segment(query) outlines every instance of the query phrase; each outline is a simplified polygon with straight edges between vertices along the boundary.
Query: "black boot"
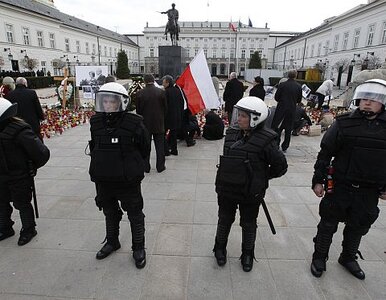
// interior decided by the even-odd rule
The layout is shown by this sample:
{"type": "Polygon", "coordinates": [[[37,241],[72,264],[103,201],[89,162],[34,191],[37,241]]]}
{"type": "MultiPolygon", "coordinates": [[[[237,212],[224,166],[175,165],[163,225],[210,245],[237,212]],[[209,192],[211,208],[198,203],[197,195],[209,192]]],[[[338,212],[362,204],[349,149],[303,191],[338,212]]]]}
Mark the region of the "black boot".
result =
{"type": "Polygon", "coordinates": [[[15,233],[15,232],[12,227],[14,223],[13,221],[8,218],[7,218],[0,216],[0,241],[10,237],[14,235],[15,233]]]}
{"type": "Polygon", "coordinates": [[[245,272],[249,272],[252,270],[253,266],[253,262],[255,258],[254,253],[256,234],[256,228],[257,228],[255,224],[250,224],[252,225],[244,225],[242,229],[242,254],[240,258],[242,267],[245,272]]]}
{"type": "Polygon", "coordinates": [[[22,246],[30,242],[34,236],[35,237],[37,235],[37,231],[36,231],[35,227],[31,227],[29,228],[22,228],[20,232],[20,236],[18,240],[18,245],[21,246],[22,246]]]}
{"type": "Polygon", "coordinates": [[[22,246],[30,242],[37,234],[35,227],[36,226],[34,212],[32,205],[29,203],[21,208],[20,208],[19,212],[22,225],[22,228],[20,232],[20,236],[18,242],[18,246],[22,246]]]}
{"type": "Polygon", "coordinates": [[[135,264],[138,269],[141,269],[145,267],[146,263],[146,253],[144,245],[145,245],[145,237],[144,235],[145,231],[144,216],[141,212],[141,215],[139,217],[135,218],[130,218],[129,216],[132,236],[132,245],[133,257],[135,261],[135,264]]]}
{"type": "Polygon", "coordinates": [[[227,252],[226,248],[228,240],[228,238],[231,227],[232,224],[226,224],[220,220],[219,221],[217,227],[217,229],[214,248],[213,249],[214,255],[219,266],[223,266],[226,264],[227,260],[227,252]]]}
{"type": "Polygon", "coordinates": [[[119,210],[113,214],[108,214],[105,216],[106,226],[106,242],[104,246],[98,251],[96,255],[96,259],[100,260],[105,258],[107,257],[113,252],[121,248],[121,246],[118,238],[119,236],[119,224],[121,220],[122,216],[122,213],[120,209],[119,210]]]}
{"type": "Polygon", "coordinates": [[[338,262],[349,271],[352,275],[361,280],[365,280],[365,273],[360,267],[357,261],[357,253],[363,259],[362,255],[358,249],[359,247],[362,235],[360,234],[349,231],[346,226],[343,233],[344,237],[342,244],[343,250],[339,257],[338,262]]]}
{"type": "Polygon", "coordinates": [[[316,277],[320,277],[325,270],[326,272],[326,262],[328,259],[328,255],[331,243],[332,243],[332,238],[337,229],[337,224],[323,221],[318,224],[318,230],[317,235],[313,238],[314,244],[314,252],[312,258],[312,262],[310,268],[312,274],[316,277]]]}

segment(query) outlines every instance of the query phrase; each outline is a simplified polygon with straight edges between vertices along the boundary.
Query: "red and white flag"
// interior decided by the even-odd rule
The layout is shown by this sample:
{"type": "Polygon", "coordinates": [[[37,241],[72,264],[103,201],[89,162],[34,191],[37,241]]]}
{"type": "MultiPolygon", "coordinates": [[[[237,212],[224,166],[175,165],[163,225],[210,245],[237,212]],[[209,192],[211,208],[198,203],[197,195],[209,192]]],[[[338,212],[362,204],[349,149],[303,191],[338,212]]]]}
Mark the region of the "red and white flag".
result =
{"type": "Polygon", "coordinates": [[[230,28],[233,32],[237,32],[237,30],[235,26],[231,21],[229,24],[229,30],[230,28]]]}
{"type": "Polygon", "coordinates": [[[220,106],[219,98],[214,87],[209,71],[206,59],[203,50],[201,49],[196,56],[190,63],[176,82],[182,89],[186,96],[188,102],[188,106],[192,114],[196,114],[204,109],[214,109],[220,106]]]}

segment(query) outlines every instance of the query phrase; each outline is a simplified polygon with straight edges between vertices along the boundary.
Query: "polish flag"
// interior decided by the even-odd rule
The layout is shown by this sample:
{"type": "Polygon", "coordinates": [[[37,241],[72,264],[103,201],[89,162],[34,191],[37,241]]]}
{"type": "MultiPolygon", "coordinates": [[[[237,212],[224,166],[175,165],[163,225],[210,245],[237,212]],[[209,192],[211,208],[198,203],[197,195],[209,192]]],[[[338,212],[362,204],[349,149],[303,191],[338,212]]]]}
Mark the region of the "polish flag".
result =
{"type": "Polygon", "coordinates": [[[229,27],[233,32],[237,32],[237,30],[233,23],[231,22],[229,23],[229,27]]]}
{"type": "Polygon", "coordinates": [[[189,108],[193,115],[196,114],[204,109],[214,109],[220,106],[219,98],[214,87],[209,71],[206,59],[203,50],[201,49],[196,56],[190,63],[188,67],[184,71],[178,80],[176,81],[177,85],[181,87],[186,96],[189,108]]]}

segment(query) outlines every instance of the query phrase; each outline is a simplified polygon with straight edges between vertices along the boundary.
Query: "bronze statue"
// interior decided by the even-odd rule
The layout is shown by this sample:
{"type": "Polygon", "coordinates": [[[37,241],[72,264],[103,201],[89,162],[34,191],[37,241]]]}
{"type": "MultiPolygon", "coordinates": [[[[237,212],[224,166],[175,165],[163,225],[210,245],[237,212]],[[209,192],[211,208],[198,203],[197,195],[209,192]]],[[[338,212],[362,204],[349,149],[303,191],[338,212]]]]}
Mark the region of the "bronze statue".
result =
{"type": "Polygon", "coordinates": [[[165,34],[167,39],[167,33],[170,33],[170,37],[173,45],[177,45],[178,36],[179,30],[178,20],[179,16],[178,10],[175,9],[175,5],[176,4],[172,3],[172,8],[164,12],[161,12],[161,14],[167,14],[168,18],[168,21],[165,28],[165,34]]]}

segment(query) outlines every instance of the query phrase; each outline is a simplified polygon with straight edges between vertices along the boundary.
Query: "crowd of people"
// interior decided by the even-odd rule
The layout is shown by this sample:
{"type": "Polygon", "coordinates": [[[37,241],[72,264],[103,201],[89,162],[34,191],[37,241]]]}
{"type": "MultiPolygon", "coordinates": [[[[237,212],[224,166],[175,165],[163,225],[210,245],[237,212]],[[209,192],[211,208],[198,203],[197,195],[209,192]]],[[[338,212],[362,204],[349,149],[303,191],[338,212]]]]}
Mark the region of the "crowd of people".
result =
{"type": "MultiPolygon", "coordinates": [[[[187,99],[183,91],[175,82],[172,76],[167,75],[162,78],[163,89],[156,87],[153,75],[147,73],[144,77],[145,87],[136,94],[136,112],[128,112],[130,98],[126,89],[119,83],[112,81],[101,86],[95,97],[95,114],[90,121],[91,138],[89,145],[91,160],[89,170],[91,181],[95,183],[96,191],[95,203],[105,216],[106,234],[105,243],[95,256],[98,260],[104,259],[121,247],[119,239],[120,222],[125,211],[129,220],[132,234],[132,254],[136,267],[140,269],[146,266],[144,204],[141,189],[141,181],[151,169],[150,161],[151,139],[155,142],[157,173],[165,172],[167,166],[166,155],[178,155],[178,139],[185,140],[187,148],[195,145],[194,136],[201,136],[201,131],[196,117],[190,113],[187,99]]],[[[270,112],[264,100],[264,80],[256,76],[254,86],[246,97],[244,86],[235,73],[231,73],[223,94],[229,125],[225,133],[223,152],[220,156],[215,182],[215,188],[218,199],[218,219],[213,251],[217,264],[222,267],[226,264],[228,238],[238,208],[242,230],[240,262],[244,271],[249,272],[253,267],[258,213],[261,205],[270,222],[269,214],[264,200],[270,179],[282,176],[287,172],[288,166],[285,154],[290,145],[291,134],[296,137],[303,126],[312,124],[301,103],[302,87],[295,81],[296,71],[290,70],[286,79],[279,84],[275,96],[277,106],[267,127],[270,112]],[[280,137],[284,130],[284,141],[280,144],[280,137]]],[[[332,238],[340,221],[344,223],[342,250],[338,262],[359,280],[366,277],[357,260],[361,238],[367,233],[379,215],[378,200],[386,198],[386,80],[369,80],[358,86],[353,96],[357,109],[336,118],[323,137],[315,165],[311,188],[317,197],[321,197],[319,212],[321,217],[314,240],[315,249],[312,256],[311,273],[319,278],[325,270],[332,238]]],[[[0,240],[13,236],[12,206],[19,210],[22,224],[18,245],[26,245],[37,234],[33,208],[31,204],[33,190],[33,175],[49,160],[49,151],[40,137],[39,123],[44,117],[35,91],[28,89],[26,78],[18,77],[13,88],[12,82],[2,81],[9,87],[0,101],[0,240]]],[[[207,140],[224,139],[224,121],[213,110],[206,110],[205,115],[206,121],[202,135],[207,140]]],[[[269,222],[274,233],[273,223],[269,222]]]]}

